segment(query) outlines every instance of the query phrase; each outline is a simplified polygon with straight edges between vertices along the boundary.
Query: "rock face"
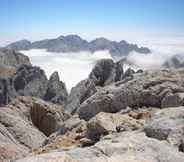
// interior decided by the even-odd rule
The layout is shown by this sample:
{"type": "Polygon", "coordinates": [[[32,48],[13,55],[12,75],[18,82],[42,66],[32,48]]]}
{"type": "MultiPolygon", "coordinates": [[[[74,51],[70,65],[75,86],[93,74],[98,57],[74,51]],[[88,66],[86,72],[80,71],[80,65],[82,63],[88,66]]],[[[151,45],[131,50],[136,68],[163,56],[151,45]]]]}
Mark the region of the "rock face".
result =
{"type": "Polygon", "coordinates": [[[122,66],[121,62],[114,63],[113,60],[109,59],[101,59],[103,60],[99,60],[95,66],[92,70],[92,71],[89,76],[89,79],[93,80],[96,86],[102,86],[107,85],[114,82],[121,80],[121,79],[123,75],[123,64],[122,66]]]}
{"type": "Polygon", "coordinates": [[[27,65],[21,65],[17,70],[17,71],[13,79],[14,81],[14,85],[15,89],[19,95],[32,96],[43,98],[46,93],[47,87],[47,78],[43,70],[42,71],[39,67],[35,67],[27,65]]]}
{"type": "Polygon", "coordinates": [[[174,108],[169,108],[161,110],[154,115],[147,123],[145,126],[145,131],[147,136],[150,137],[155,138],[159,140],[166,140],[171,144],[175,146],[179,149],[184,150],[183,144],[184,140],[184,107],[172,107],[174,108]]]}
{"type": "MultiPolygon", "coordinates": [[[[97,92],[86,100],[80,105],[79,112],[79,117],[88,120],[95,115],[100,112],[109,112],[114,113],[126,108],[128,106],[133,108],[145,106],[150,107],[150,106],[157,107],[164,107],[163,101],[165,97],[168,93],[171,94],[182,93],[184,92],[183,81],[183,70],[166,71],[168,70],[163,70],[159,71],[155,71],[139,73],[134,74],[130,81],[124,80],[120,81],[105,87],[97,92]]],[[[170,98],[173,106],[177,103],[172,100],[175,96],[172,98],[170,98]]],[[[179,106],[178,102],[176,106],[179,106]]],[[[181,101],[180,105],[183,103],[181,101]]]]}
{"type": "Polygon", "coordinates": [[[176,149],[172,148],[169,144],[165,142],[161,142],[155,139],[151,139],[145,136],[144,133],[132,132],[123,133],[113,134],[105,137],[99,142],[94,146],[86,148],[78,148],[72,149],[68,151],[57,151],[50,153],[40,155],[36,156],[28,157],[24,159],[15,162],[47,162],[51,161],[54,162],[58,161],[63,162],[104,162],[108,161],[109,162],[121,162],[119,161],[127,162],[131,161],[132,162],[173,162],[183,162],[184,158],[183,153],[178,152],[176,149]]]}
{"type": "Polygon", "coordinates": [[[41,146],[46,139],[46,136],[35,127],[33,125],[31,121],[30,111],[32,106],[31,103],[30,99],[23,98],[19,98],[21,99],[15,100],[12,104],[5,106],[7,107],[1,107],[0,110],[0,122],[7,130],[15,140],[16,142],[20,144],[27,148],[27,150],[36,148],[41,146]]]}
{"type": "Polygon", "coordinates": [[[56,103],[64,105],[66,104],[66,102],[68,95],[65,84],[61,81],[60,80],[58,73],[59,72],[54,72],[51,76],[48,82],[47,88],[48,86],[46,93],[44,97],[44,100],[54,102],[52,103],[56,103]]]}
{"type": "Polygon", "coordinates": [[[0,106],[8,104],[11,100],[17,96],[17,94],[12,84],[13,82],[11,78],[0,78],[0,106]]]}
{"type": "Polygon", "coordinates": [[[16,67],[23,64],[30,65],[31,65],[30,61],[28,57],[20,53],[16,52],[13,50],[12,49],[0,48],[0,64],[3,65],[11,66],[16,67]]]}
{"type": "Polygon", "coordinates": [[[47,49],[48,51],[55,52],[73,52],[88,51],[93,52],[101,50],[108,50],[112,55],[113,56],[122,56],[128,55],[131,51],[135,51],[139,53],[150,53],[150,51],[148,48],[142,47],[139,48],[137,45],[133,44],[129,44],[128,42],[124,41],[117,42],[115,41],[111,41],[104,38],[98,38],[90,42],[88,42],[85,40],[76,35],[70,35],[66,36],[61,36],[57,38],[53,39],[49,39],[38,41],[32,43],[26,40],[24,40],[12,43],[7,46],[7,48],[18,50],[38,49],[47,49]]]}
{"type": "Polygon", "coordinates": [[[50,79],[48,80],[43,70],[38,67],[36,67],[29,65],[23,64],[16,68],[11,70],[13,71],[9,71],[9,67],[8,69],[6,68],[9,73],[10,74],[4,75],[0,79],[0,105],[4,105],[8,103],[13,99],[18,96],[31,96],[38,97],[51,102],[63,105],[65,105],[68,96],[66,88],[64,83],[59,80],[59,76],[56,72],[52,75],[50,79]]]}
{"type": "Polygon", "coordinates": [[[84,101],[95,93],[97,92],[97,90],[104,86],[108,85],[114,82],[116,82],[122,79],[124,75],[123,70],[123,65],[121,61],[116,63],[112,62],[114,61],[110,59],[102,59],[101,61],[100,59],[92,70],[92,72],[90,73],[88,78],[80,82],[73,88],[72,89],[67,101],[67,103],[66,110],[73,114],[77,112],[79,107],[84,101]]]}
{"type": "Polygon", "coordinates": [[[47,136],[56,131],[63,123],[66,120],[70,117],[67,113],[65,113],[63,108],[60,106],[45,102],[40,99],[28,97],[19,97],[13,101],[5,107],[0,107],[0,161],[5,160],[2,162],[5,162],[9,160],[13,160],[24,156],[33,149],[37,149],[45,143],[47,136]]]}
{"type": "Polygon", "coordinates": [[[52,133],[58,130],[65,120],[66,120],[70,117],[69,114],[65,113],[63,108],[60,106],[49,103],[44,102],[44,101],[36,99],[38,100],[34,101],[33,101],[31,109],[31,118],[34,125],[42,132],[47,136],[48,136],[52,133]]]}
{"type": "Polygon", "coordinates": [[[72,114],[76,112],[81,103],[87,99],[87,98],[91,96],[95,93],[97,92],[97,90],[93,81],[89,79],[85,79],[87,80],[84,80],[79,83],[73,88],[72,89],[70,94],[67,100],[67,104],[66,109],[68,112],[72,113],[72,114]]]}
{"type": "Polygon", "coordinates": [[[109,59],[104,60],[106,59],[102,60],[101,60],[97,62],[97,63],[90,74],[89,77],[91,79],[94,81],[95,85],[103,86],[105,82],[109,77],[111,73],[114,66],[114,64],[113,60],[109,59]]]}

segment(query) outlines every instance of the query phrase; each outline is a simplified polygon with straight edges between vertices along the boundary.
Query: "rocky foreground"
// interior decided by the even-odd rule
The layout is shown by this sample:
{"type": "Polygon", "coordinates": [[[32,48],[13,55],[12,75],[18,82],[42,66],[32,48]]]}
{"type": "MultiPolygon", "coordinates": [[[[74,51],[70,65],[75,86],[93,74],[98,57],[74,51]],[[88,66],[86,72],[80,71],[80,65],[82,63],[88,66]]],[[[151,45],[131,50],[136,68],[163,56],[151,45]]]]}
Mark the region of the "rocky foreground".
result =
{"type": "MultiPolygon", "coordinates": [[[[111,162],[184,162],[184,69],[165,69],[154,71],[135,71],[131,69],[124,71],[122,61],[115,63],[111,60],[100,60],[93,69],[88,78],[77,84],[68,96],[64,83],[60,80],[56,71],[48,80],[43,70],[37,67],[33,67],[27,58],[21,60],[17,56],[15,60],[21,64],[15,63],[6,56],[3,48],[0,54],[4,60],[1,64],[3,72],[0,75],[0,161],[5,162],[111,162]]],[[[19,54],[12,50],[7,52],[16,56],[21,54],[19,54]]]]}

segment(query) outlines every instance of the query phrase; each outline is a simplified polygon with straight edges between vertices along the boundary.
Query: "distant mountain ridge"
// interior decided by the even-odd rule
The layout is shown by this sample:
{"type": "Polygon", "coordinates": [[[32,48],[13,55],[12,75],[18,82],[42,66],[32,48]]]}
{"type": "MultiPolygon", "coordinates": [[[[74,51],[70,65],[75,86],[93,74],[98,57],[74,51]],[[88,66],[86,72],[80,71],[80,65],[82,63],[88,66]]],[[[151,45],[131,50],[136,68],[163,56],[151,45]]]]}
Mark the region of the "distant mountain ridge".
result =
{"type": "Polygon", "coordinates": [[[102,37],[100,38],[96,38],[96,39],[89,42],[83,39],[77,35],[69,35],[65,36],[61,36],[57,38],[53,39],[46,39],[39,41],[31,42],[27,40],[23,40],[12,43],[5,47],[16,50],[21,50],[40,49],[47,49],[47,51],[52,52],[64,52],[62,53],[70,52],[74,52],[87,51],[94,52],[100,50],[108,50],[112,55],[113,56],[125,56],[129,54],[130,52],[135,51],[139,53],[143,53],[145,54],[150,53],[150,49],[145,47],[139,47],[135,44],[131,44],[123,40],[119,42],[115,41],[112,41],[102,37]]]}

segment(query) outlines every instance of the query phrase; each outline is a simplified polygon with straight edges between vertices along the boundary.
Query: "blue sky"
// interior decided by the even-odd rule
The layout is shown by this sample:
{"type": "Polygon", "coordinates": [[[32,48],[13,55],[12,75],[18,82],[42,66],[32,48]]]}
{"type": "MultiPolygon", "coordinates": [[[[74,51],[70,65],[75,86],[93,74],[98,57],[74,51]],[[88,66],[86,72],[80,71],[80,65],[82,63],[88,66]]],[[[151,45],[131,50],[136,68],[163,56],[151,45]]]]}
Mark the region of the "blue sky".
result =
{"type": "Polygon", "coordinates": [[[119,39],[127,34],[135,35],[138,33],[142,33],[163,34],[173,33],[179,35],[184,33],[184,0],[0,0],[0,21],[1,25],[0,30],[0,43],[25,38],[33,40],[58,36],[62,34],[79,34],[89,39],[98,36],[102,36],[113,37],[119,39]]]}

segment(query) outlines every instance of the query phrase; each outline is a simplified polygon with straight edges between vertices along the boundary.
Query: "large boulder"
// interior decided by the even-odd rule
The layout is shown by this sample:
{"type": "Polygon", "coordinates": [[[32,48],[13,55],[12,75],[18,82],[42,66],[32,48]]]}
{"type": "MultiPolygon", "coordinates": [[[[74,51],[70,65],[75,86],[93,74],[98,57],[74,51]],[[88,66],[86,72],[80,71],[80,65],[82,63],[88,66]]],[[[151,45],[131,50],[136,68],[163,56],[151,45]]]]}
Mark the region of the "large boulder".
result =
{"type": "Polygon", "coordinates": [[[159,111],[149,120],[147,122],[144,129],[146,133],[147,136],[161,140],[166,140],[171,144],[182,150],[184,150],[183,144],[184,142],[184,107],[176,107],[172,108],[167,108],[159,111]]]}
{"type": "Polygon", "coordinates": [[[109,135],[105,137],[94,146],[85,148],[75,148],[68,151],[64,151],[56,150],[53,152],[48,153],[35,156],[31,156],[21,160],[15,162],[50,162],[48,161],[57,162],[57,161],[64,162],[121,162],[119,161],[127,162],[184,162],[184,154],[178,151],[166,142],[162,142],[157,140],[146,137],[144,133],[134,132],[129,132],[125,133],[121,133],[109,135]]]}
{"type": "MultiPolygon", "coordinates": [[[[184,93],[184,83],[183,79],[184,75],[183,70],[169,70],[171,71],[163,70],[158,71],[146,71],[142,73],[134,73],[132,79],[128,81],[126,80],[122,80],[120,81],[105,87],[101,89],[82,103],[79,108],[79,117],[88,120],[95,115],[100,112],[109,112],[114,113],[126,108],[128,106],[133,108],[144,107],[142,106],[164,108],[162,101],[167,94],[173,94],[173,98],[171,96],[170,101],[175,98],[174,94],[179,93],[184,93]]],[[[179,105],[177,102],[175,106],[182,105],[181,101],[179,105]]],[[[174,101],[172,105],[173,107],[175,102],[174,101]]]]}
{"type": "Polygon", "coordinates": [[[47,87],[48,87],[46,93],[44,97],[44,100],[54,102],[52,103],[56,103],[60,104],[65,105],[67,100],[68,94],[66,88],[65,83],[61,82],[59,77],[58,72],[54,72],[50,77],[50,79],[49,79],[47,87]]]}
{"type": "Polygon", "coordinates": [[[47,136],[48,136],[52,133],[58,130],[65,120],[67,120],[70,116],[69,114],[65,113],[64,109],[62,106],[56,105],[49,103],[46,102],[40,99],[33,99],[32,104],[31,110],[30,112],[32,121],[35,126],[42,132],[47,136]]]}

